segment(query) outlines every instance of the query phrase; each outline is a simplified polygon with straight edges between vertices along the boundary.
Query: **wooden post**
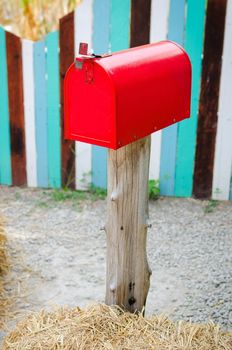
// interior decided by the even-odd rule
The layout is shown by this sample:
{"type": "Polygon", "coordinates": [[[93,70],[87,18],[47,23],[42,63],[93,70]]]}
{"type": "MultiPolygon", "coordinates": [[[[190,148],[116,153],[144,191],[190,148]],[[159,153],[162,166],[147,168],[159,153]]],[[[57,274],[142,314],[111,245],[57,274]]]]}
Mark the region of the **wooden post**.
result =
{"type": "Polygon", "coordinates": [[[110,305],[115,304],[121,306],[130,312],[141,311],[145,305],[150,283],[150,278],[151,272],[148,265],[146,253],[147,222],[148,216],[148,182],[150,151],[150,136],[144,138],[117,150],[109,150],[108,169],[108,200],[106,229],[107,243],[107,271],[106,294],[106,304],[110,305]]]}

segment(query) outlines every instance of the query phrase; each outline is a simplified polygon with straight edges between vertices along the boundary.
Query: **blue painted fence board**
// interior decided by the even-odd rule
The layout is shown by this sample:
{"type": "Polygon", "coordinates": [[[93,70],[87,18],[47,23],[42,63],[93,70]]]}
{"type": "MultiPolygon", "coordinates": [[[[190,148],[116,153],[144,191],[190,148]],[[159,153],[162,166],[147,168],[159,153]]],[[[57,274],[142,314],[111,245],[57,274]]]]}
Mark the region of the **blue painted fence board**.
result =
{"type": "MultiPolygon", "coordinates": [[[[175,124],[167,128],[162,131],[161,148],[160,176],[160,190],[162,195],[166,195],[173,196],[174,194],[175,179],[176,157],[177,136],[178,128],[178,124],[175,124]]],[[[176,42],[181,45],[183,45],[184,38],[185,16],[185,0],[171,0],[170,4],[169,17],[168,39],[176,42]]]]}
{"type": "Polygon", "coordinates": [[[39,41],[34,44],[34,61],[35,83],[35,113],[36,135],[37,163],[37,179],[38,187],[48,187],[48,168],[47,145],[47,117],[46,94],[46,68],[45,45],[45,41],[39,41]]]}
{"type": "Polygon", "coordinates": [[[46,89],[47,93],[47,136],[48,158],[48,187],[59,188],[61,187],[61,160],[60,127],[60,97],[59,74],[59,36],[58,31],[50,33],[46,36],[46,46],[47,50],[46,59],[47,87],[46,89]]]}
{"type": "MultiPolygon", "coordinates": [[[[99,54],[107,53],[109,50],[110,26],[110,18],[111,0],[95,0],[93,7],[94,14],[93,29],[93,45],[94,53],[99,54]]],[[[92,146],[92,184],[97,187],[106,188],[107,186],[107,149],[102,147],[96,146],[92,146]]]]}
{"type": "Polygon", "coordinates": [[[7,67],[6,44],[5,32],[0,26],[0,184],[8,185],[12,185],[11,160],[10,137],[9,107],[8,104],[8,86],[7,67]]]}

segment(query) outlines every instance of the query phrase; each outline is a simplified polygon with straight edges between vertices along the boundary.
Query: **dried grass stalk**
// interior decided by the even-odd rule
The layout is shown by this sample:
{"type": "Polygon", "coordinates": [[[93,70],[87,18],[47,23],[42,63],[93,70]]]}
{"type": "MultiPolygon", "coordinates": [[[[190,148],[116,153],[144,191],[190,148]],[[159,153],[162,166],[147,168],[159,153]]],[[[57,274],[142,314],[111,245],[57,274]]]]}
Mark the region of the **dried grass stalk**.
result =
{"type": "Polygon", "coordinates": [[[0,276],[2,276],[7,272],[8,268],[8,257],[6,251],[6,238],[4,234],[0,232],[0,276]]]}
{"type": "Polygon", "coordinates": [[[10,268],[10,261],[8,252],[7,241],[6,235],[4,229],[4,222],[3,218],[0,217],[0,328],[2,328],[5,323],[5,320],[9,312],[9,310],[12,304],[12,300],[8,296],[6,289],[5,280],[5,276],[9,270],[10,268]]]}
{"type": "Polygon", "coordinates": [[[2,350],[8,350],[12,349],[23,350],[64,349],[62,350],[117,349],[125,349],[141,350],[146,349],[169,350],[232,350],[232,333],[227,333],[220,330],[219,327],[212,323],[204,324],[194,324],[187,322],[181,322],[175,323],[163,316],[154,316],[150,319],[146,319],[140,314],[138,315],[127,313],[117,307],[111,307],[104,305],[93,305],[83,310],[76,308],[72,309],[64,308],[60,308],[52,312],[47,312],[43,311],[29,316],[18,324],[15,330],[10,333],[4,340],[2,350]]]}
{"type": "Polygon", "coordinates": [[[24,305],[28,302],[27,299],[31,292],[27,283],[28,277],[34,271],[25,262],[22,253],[21,244],[17,245],[16,242],[8,242],[4,229],[4,225],[5,221],[0,216],[0,330],[8,331],[9,321],[15,321],[19,318],[25,317],[25,309],[24,305]]]}
{"type": "Polygon", "coordinates": [[[4,26],[20,37],[34,40],[38,40],[50,31],[58,29],[59,18],[74,10],[75,6],[82,0],[0,0],[0,25],[4,26]]]}
{"type": "Polygon", "coordinates": [[[3,218],[0,217],[0,277],[4,276],[8,271],[10,266],[9,260],[9,256],[7,248],[7,240],[6,235],[4,229],[4,222],[3,218]]]}

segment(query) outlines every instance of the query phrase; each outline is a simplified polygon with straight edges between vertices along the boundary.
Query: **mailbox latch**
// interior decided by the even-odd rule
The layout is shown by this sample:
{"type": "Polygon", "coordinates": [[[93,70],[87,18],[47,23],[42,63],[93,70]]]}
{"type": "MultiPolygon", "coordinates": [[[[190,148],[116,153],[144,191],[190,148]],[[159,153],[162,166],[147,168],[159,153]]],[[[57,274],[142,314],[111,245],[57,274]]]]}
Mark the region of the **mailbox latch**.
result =
{"type": "Polygon", "coordinates": [[[93,53],[93,54],[88,53],[88,44],[83,42],[79,44],[79,54],[80,56],[76,58],[75,65],[76,68],[79,69],[84,69],[85,71],[85,79],[86,83],[90,84],[93,82],[94,78],[94,64],[93,59],[102,58],[107,57],[112,55],[113,54],[109,54],[97,55],[93,53]]]}
{"type": "Polygon", "coordinates": [[[94,77],[94,65],[92,60],[86,60],[85,63],[84,67],[85,69],[85,77],[86,83],[90,84],[93,83],[94,77]]]}

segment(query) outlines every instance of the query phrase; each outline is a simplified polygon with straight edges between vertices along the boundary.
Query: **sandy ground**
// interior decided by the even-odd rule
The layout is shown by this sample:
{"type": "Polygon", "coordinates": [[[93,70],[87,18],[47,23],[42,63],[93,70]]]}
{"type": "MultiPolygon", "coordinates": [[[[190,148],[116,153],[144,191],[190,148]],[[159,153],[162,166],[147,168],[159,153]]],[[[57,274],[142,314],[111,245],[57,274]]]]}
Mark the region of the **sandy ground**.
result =
{"type": "MultiPolygon", "coordinates": [[[[14,307],[20,317],[31,311],[50,307],[54,305],[84,306],[93,302],[103,302],[105,291],[105,233],[99,229],[104,225],[106,206],[106,200],[73,198],[57,201],[53,191],[0,187],[0,215],[6,218],[6,230],[8,237],[10,250],[14,264],[10,277],[18,294],[18,300],[14,307]]],[[[183,319],[198,322],[205,322],[211,319],[226,329],[232,329],[232,202],[223,202],[215,203],[190,199],[161,198],[157,201],[150,202],[150,221],[152,225],[148,234],[148,247],[149,263],[153,272],[147,304],[147,314],[156,313],[165,313],[175,320],[183,319]]]]}

